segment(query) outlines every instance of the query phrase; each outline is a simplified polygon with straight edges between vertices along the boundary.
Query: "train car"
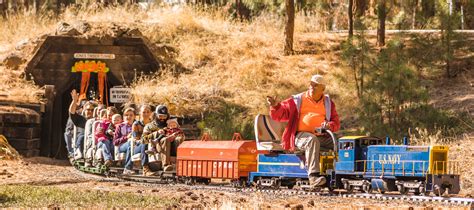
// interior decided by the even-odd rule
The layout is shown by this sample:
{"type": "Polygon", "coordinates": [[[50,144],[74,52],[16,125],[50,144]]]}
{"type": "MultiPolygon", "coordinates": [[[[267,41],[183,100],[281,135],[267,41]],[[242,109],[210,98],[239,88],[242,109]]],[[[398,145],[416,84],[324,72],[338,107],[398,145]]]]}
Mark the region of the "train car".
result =
{"type": "Polygon", "coordinates": [[[447,189],[449,194],[457,194],[460,190],[459,175],[454,173],[457,168],[455,164],[447,160],[448,146],[408,146],[408,140],[405,140],[405,145],[390,145],[390,139],[384,144],[383,140],[377,138],[361,136],[350,136],[339,139],[338,144],[339,149],[338,156],[338,160],[335,167],[335,182],[338,188],[343,188],[349,191],[358,190],[366,192],[370,192],[374,191],[382,193],[390,191],[399,191],[402,195],[411,192],[417,195],[422,194],[429,194],[432,192],[437,195],[442,195],[447,189]]]}
{"type": "MultiPolygon", "coordinates": [[[[256,172],[250,172],[249,181],[251,184],[261,188],[265,187],[278,189],[282,186],[292,188],[295,186],[302,188],[309,188],[308,176],[307,169],[304,163],[304,153],[286,154],[281,145],[281,138],[286,124],[274,121],[268,115],[257,115],[255,119],[255,134],[258,152],[258,167],[256,172]]],[[[335,154],[333,148],[322,148],[322,151],[320,155],[320,162],[321,174],[328,176],[332,173],[335,154]]]]}
{"type": "Polygon", "coordinates": [[[231,181],[234,186],[245,186],[250,172],[256,171],[257,163],[257,150],[255,141],[251,140],[242,140],[240,134],[235,133],[231,141],[227,140],[210,141],[209,135],[204,134],[201,140],[184,141],[177,149],[177,168],[176,172],[179,180],[189,184],[193,184],[197,182],[201,182],[206,184],[210,183],[211,179],[222,179],[231,181]]]}

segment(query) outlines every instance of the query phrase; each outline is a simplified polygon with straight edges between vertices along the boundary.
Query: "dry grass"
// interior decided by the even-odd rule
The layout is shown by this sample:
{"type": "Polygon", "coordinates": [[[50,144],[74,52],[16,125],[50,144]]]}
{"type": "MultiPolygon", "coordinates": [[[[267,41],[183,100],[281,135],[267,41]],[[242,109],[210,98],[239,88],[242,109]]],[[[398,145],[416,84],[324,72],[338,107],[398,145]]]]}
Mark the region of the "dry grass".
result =
{"type": "Polygon", "coordinates": [[[141,31],[151,40],[165,42],[177,48],[179,52],[176,59],[192,72],[188,74],[182,74],[177,77],[171,73],[152,80],[142,80],[134,85],[134,95],[137,102],[167,103],[175,114],[191,115],[221,109],[215,99],[222,100],[227,103],[242,105],[249,110],[248,114],[252,115],[258,113],[266,112],[265,95],[276,95],[281,99],[306,88],[306,82],[313,73],[323,73],[335,68],[331,63],[334,59],[334,53],[330,51],[332,41],[328,35],[323,33],[313,33],[309,22],[304,22],[300,15],[297,20],[295,47],[298,52],[315,51],[315,53],[286,56],[282,56],[283,42],[283,32],[282,19],[269,15],[258,16],[254,21],[241,23],[226,19],[219,11],[210,14],[198,12],[189,8],[169,10],[159,9],[151,12],[150,19],[142,21],[154,25],[141,31]],[[305,40],[309,37],[313,40],[318,40],[316,44],[305,40]]]}
{"type": "MultiPolygon", "coordinates": [[[[53,33],[58,21],[68,22],[83,21],[112,25],[112,23],[125,27],[138,27],[152,44],[167,44],[177,49],[176,60],[189,70],[190,74],[182,74],[178,77],[174,74],[168,74],[135,83],[133,93],[136,102],[159,103],[167,103],[174,113],[184,115],[195,114],[214,109],[219,109],[213,99],[217,97],[229,103],[242,104],[253,114],[266,110],[264,101],[265,95],[276,95],[282,99],[296,92],[304,90],[307,83],[301,81],[306,80],[313,74],[326,72],[335,68],[332,64],[336,58],[330,49],[334,36],[319,32],[315,18],[298,16],[296,22],[295,50],[306,54],[290,56],[283,56],[283,19],[269,14],[260,16],[250,23],[231,21],[222,11],[204,12],[187,7],[175,8],[153,8],[146,11],[131,7],[121,7],[99,8],[70,8],[58,17],[53,17],[49,14],[44,14],[35,19],[32,14],[16,15],[0,23],[8,29],[0,35],[0,43],[4,48],[0,53],[12,51],[17,43],[26,39],[31,40],[44,34],[53,33]]],[[[107,31],[96,31],[88,35],[114,34],[107,31]]]]}

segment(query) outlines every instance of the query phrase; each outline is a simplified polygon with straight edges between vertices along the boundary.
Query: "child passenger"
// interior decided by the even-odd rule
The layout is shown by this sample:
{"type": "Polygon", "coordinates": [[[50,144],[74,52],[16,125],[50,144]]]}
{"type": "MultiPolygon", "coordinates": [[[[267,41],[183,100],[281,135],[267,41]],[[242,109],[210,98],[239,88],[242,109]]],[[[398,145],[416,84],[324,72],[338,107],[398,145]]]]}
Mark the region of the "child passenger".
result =
{"type": "Polygon", "coordinates": [[[166,137],[166,140],[171,142],[176,141],[177,145],[179,145],[180,141],[184,139],[184,134],[182,130],[181,130],[178,122],[176,118],[171,119],[167,120],[167,127],[158,131],[160,135],[155,139],[151,141],[152,147],[148,150],[145,152],[148,154],[154,154],[158,151],[161,151],[161,145],[160,143],[162,139],[166,137]]]}

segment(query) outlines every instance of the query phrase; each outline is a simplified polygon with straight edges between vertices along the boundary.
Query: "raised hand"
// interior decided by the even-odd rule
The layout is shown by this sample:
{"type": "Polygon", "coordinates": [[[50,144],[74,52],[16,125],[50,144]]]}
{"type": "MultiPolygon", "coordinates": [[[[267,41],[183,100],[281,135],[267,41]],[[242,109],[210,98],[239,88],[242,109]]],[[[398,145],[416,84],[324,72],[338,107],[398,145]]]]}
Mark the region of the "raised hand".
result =
{"type": "Polygon", "coordinates": [[[275,96],[271,97],[273,96],[267,96],[267,97],[266,99],[269,106],[275,106],[277,104],[276,99],[276,97],[275,96]]]}
{"type": "Polygon", "coordinates": [[[79,100],[79,95],[75,89],[74,88],[71,92],[71,96],[73,101],[76,102],[79,100]]]}

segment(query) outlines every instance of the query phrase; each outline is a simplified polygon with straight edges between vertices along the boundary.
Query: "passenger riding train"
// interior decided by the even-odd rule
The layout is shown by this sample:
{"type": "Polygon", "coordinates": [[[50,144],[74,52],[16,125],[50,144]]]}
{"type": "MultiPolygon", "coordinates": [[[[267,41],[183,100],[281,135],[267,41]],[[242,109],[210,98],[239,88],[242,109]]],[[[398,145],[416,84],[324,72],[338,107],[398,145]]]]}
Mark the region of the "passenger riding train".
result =
{"type": "MultiPolygon", "coordinates": [[[[93,133],[95,126],[86,126],[84,148],[85,157],[74,161],[74,166],[80,170],[86,172],[107,175],[115,175],[124,179],[146,181],[183,182],[189,184],[203,183],[208,185],[214,179],[227,180],[237,187],[250,187],[278,189],[282,187],[309,190],[307,170],[304,161],[304,154],[285,152],[280,144],[281,137],[285,127],[284,123],[274,121],[267,115],[258,115],[254,120],[255,140],[242,140],[241,134],[236,133],[231,140],[211,140],[209,135],[204,134],[201,140],[187,140],[180,144],[172,155],[171,162],[176,164],[176,169],[172,171],[160,171],[160,155],[149,155],[149,162],[158,171],[151,177],[139,175],[122,175],[121,169],[126,154],[115,152],[116,167],[106,167],[102,162],[103,158],[100,149],[96,147],[93,133]],[[87,166],[88,160],[92,160],[92,164],[87,166]]],[[[330,190],[345,190],[349,192],[383,193],[397,191],[403,194],[412,193],[416,195],[428,195],[432,193],[439,196],[445,193],[456,194],[460,192],[460,178],[456,162],[448,160],[448,146],[409,146],[406,138],[403,145],[393,145],[389,137],[384,140],[376,137],[364,136],[345,136],[338,138],[328,130],[317,130],[331,136],[334,144],[333,148],[322,149],[320,153],[320,163],[321,173],[328,181],[324,187],[330,190]]],[[[140,154],[134,154],[131,160],[140,161],[140,154]]],[[[92,119],[86,123],[93,125],[98,122],[92,119]]]]}

